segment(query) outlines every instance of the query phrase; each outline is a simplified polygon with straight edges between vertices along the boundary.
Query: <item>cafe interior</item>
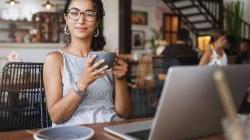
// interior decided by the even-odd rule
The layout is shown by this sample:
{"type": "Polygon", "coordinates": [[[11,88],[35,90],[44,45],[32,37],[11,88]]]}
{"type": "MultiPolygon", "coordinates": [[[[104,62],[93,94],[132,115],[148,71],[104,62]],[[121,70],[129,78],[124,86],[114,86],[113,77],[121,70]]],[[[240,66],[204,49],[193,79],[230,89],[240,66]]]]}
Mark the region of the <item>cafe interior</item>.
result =
{"type": "MultiPolygon", "coordinates": [[[[54,79],[44,73],[49,73],[45,64],[49,53],[64,49],[70,44],[68,31],[69,29],[64,17],[64,10],[67,0],[0,0],[0,140],[29,140],[34,139],[38,140],[51,139],[98,139],[102,140],[131,139],[173,140],[179,139],[245,140],[250,138],[250,123],[248,115],[250,108],[250,65],[250,0],[102,0],[104,11],[104,28],[103,32],[106,44],[101,52],[110,52],[119,54],[119,60],[126,63],[126,72],[124,76],[125,86],[128,90],[128,102],[121,102],[122,98],[126,99],[124,94],[119,101],[131,108],[126,117],[115,120],[93,121],[89,123],[82,123],[74,125],[64,125],[63,121],[56,126],[55,115],[49,105],[52,99],[48,100],[48,87],[53,88],[53,82],[45,82],[54,79]],[[146,128],[145,121],[150,123],[149,127],[150,131],[141,131],[146,128]],[[142,133],[131,133],[136,130],[142,133]]],[[[79,15],[76,21],[88,22],[91,12],[79,11],[72,9],[67,11],[67,17],[79,15]]],[[[72,96],[79,94],[79,84],[75,83],[72,86],[72,96]]],[[[85,104],[77,105],[70,115],[75,115],[85,104]]],[[[114,93],[114,108],[120,105],[117,101],[114,93]]],[[[83,115],[82,122],[89,122],[87,115],[83,115]]],[[[100,0],[72,0],[71,5],[75,1],[102,1],[100,0]]],[[[93,88],[98,88],[108,86],[96,84],[93,88]]],[[[62,107],[66,113],[67,104],[62,107]]],[[[98,104],[97,100],[93,100],[93,103],[98,104]]],[[[106,88],[100,93],[106,93],[106,88]]],[[[57,71],[53,67],[50,71],[57,71]]],[[[86,98],[81,98],[83,103],[86,98]]],[[[67,84],[61,83],[61,87],[67,84]]],[[[60,93],[61,98],[63,101],[62,93],[60,93]]],[[[102,101],[108,99],[103,97],[102,101]]]]}

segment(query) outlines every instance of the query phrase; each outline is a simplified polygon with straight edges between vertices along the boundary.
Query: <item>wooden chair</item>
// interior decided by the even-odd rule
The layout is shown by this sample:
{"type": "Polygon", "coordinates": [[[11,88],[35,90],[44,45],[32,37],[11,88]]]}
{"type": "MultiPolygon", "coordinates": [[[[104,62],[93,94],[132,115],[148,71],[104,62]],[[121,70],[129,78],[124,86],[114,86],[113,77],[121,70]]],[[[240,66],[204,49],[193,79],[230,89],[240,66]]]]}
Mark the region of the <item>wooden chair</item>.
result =
{"type": "Polygon", "coordinates": [[[10,62],[5,65],[2,72],[2,76],[0,88],[0,131],[6,131],[23,129],[38,128],[42,128],[50,126],[51,124],[46,108],[45,99],[45,94],[42,76],[43,74],[43,63],[37,63],[15,62],[10,62]]]}
{"type": "Polygon", "coordinates": [[[152,66],[152,56],[150,55],[144,54],[140,60],[139,58],[139,61],[137,71],[135,83],[135,87],[141,89],[152,89],[154,86],[154,80],[152,66]]]}
{"type": "Polygon", "coordinates": [[[138,64],[136,71],[135,82],[130,86],[133,105],[133,108],[131,118],[150,117],[154,116],[153,115],[151,112],[151,107],[152,101],[154,98],[154,80],[152,68],[152,56],[147,54],[145,54],[139,59],[138,64]]]}
{"type": "Polygon", "coordinates": [[[163,56],[154,56],[152,59],[153,63],[152,61],[153,67],[153,72],[155,76],[156,80],[158,78],[159,74],[164,74],[166,75],[169,68],[172,66],[180,65],[180,63],[178,59],[165,57],[163,56]]]}

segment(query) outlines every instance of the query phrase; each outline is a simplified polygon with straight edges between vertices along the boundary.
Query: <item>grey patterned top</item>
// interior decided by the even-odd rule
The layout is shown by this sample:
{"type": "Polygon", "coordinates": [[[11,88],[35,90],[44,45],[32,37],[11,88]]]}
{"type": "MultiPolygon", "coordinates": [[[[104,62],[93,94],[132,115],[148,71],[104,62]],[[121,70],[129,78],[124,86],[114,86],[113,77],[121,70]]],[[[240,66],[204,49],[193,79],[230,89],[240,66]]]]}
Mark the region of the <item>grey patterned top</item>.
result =
{"type": "MultiPolygon", "coordinates": [[[[113,98],[114,87],[113,78],[111,72],[108,75],[98,79],[91,84],[87,89],[86,94],[82,100],[80,104],[69,120],[59,125],[71,125],[88,124],[93,123],[108,122],[118,118],[114,109],[114,105],[113,98]]],[[[79,77],[81,72],[84,70],[86,58],[73,55],[69,53],[59,50],[60,52],[63,56],[64,66],[62,72],[63,94],[63,96],[66,96],[72,88],[73,84],[77,81],[79,77]]],[[[58,126],[58,124],[53,123],[53,126],[58,126]]]]}

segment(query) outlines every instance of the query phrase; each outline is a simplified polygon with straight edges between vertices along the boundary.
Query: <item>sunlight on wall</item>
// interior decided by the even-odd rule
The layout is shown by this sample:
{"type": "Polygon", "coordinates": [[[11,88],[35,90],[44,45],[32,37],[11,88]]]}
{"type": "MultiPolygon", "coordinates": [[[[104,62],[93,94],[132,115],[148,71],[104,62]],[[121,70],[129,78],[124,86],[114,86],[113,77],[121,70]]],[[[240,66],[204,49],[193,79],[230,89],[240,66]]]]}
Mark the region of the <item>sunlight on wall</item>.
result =
{"type": "Polygon", "coordinates": [[[211,37],[209,36],[199,36],[197,39],[197,45],[198,49],[202,52],[204,52],[209,49],[209,44],[211,37]]]}

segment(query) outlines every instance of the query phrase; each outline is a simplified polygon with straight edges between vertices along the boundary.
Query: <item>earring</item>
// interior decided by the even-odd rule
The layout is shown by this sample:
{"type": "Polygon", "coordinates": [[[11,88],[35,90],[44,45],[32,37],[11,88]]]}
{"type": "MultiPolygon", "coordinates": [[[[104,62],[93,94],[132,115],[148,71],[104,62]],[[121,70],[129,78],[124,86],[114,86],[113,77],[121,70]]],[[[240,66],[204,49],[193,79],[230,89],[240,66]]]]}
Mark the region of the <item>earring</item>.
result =
{"type": "Polygon", "coordinates": [[[64,33],[67,35],[71,34],[70,33],[70,32],[67,25],[65,25],[64,29],[64,33]]]}
{"type": "Polygon", "coordinates": [[[99,35],[99,28],[97,27],[93,35],[94,37],[98,37],[99,35]]]}

